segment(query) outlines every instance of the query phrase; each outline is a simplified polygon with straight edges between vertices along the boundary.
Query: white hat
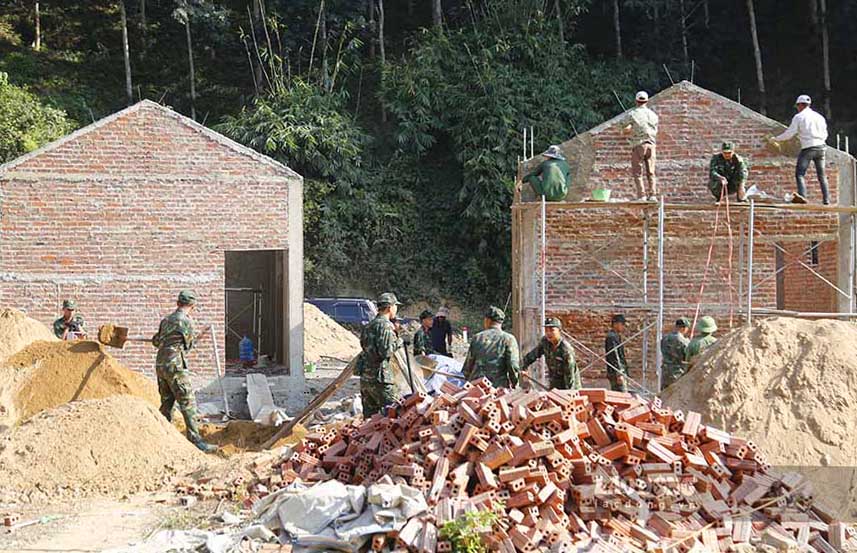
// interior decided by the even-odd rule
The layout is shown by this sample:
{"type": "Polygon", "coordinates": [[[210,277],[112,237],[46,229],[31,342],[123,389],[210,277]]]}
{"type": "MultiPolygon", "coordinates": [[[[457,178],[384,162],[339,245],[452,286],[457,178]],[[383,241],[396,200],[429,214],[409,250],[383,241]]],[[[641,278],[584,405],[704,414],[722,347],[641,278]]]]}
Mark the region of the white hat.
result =
{"type": "Polygon", "coordinates": [[[805,104],[809,105],[812,103],[811,98],[809,95],[802,94],[804,95],[799,95],[795,102],[796,106],[798,104],[805,104]]]}
{"type": "Polygon", "coordinates": [[[442,307],[438,310],[437,315],[439,317],[447,317],[449,316],[449,312],[448,308],[444,307],[442,307]]]}
{"type": "Polygon", "coordinates": [[[649,100],[649,96],[647,92],[645,91],[637,91],[635,99],[639,102],[646,102],[649,100]]]}

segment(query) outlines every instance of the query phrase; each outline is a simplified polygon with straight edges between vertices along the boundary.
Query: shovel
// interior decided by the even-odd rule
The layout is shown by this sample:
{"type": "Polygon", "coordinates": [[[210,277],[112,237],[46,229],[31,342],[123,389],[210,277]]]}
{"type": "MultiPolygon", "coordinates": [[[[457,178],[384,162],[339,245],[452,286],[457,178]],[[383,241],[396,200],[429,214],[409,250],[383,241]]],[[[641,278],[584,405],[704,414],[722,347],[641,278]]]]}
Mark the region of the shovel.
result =
{"type": "Polygon", "coordinates": [[[117,348],[123,349],[126,342],[151,342],[151,338],[143,336],[129,336],[127,327],[116,326],[111,324],[107,324],[99,327],[98,334],[98,341],[102,344],[117,348]]]}

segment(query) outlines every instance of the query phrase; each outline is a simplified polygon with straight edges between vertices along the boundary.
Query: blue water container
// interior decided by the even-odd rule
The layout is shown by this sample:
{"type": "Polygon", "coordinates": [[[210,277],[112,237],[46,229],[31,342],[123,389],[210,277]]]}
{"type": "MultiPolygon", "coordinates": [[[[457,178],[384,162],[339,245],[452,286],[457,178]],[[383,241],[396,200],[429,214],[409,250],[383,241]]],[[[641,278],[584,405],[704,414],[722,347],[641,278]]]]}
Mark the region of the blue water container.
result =
{"type": "Polygon", "coordinates": [[[239,357],[240,361],[245,362],[250,362],[255,360],[254,352],[254,345],[252,340],[246,336],[244,336],[239,343],[239,357]]]}

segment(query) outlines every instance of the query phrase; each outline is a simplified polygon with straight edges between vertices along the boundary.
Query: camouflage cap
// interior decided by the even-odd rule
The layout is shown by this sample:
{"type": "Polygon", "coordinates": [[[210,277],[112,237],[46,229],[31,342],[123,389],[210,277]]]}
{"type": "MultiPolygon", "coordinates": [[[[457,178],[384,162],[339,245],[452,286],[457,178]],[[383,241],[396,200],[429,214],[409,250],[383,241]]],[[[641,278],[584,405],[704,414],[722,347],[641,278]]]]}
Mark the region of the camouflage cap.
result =
{"type": "Polygon", "coordinates": [[[496,322],[501,322],[501,323],[505,320],[506,316],[503,310],[495,306],[490,306],[486,311],[484,317],[496,322]]]}
{"type": "Polygon", "coordinates": [[[62,305],[63,309],[76,310],[76,301],[72,299],[67,299],[65,300],[64,300],[62,305]]]}
{"type": "Polygon", "coordinates": [[[685,317],[680,317],[682,318],[677,319],[675,323],[675,327],[688,328],[692,325],[689,319],[685,317]]]}
{"type": "Polygon", "coordinates": [[[381,307],[392,305],[401,305],[394,293],[388,293],[381,293],[376,301],[376,305],[380,308],[381,307]]]}
{"type": "Polygon", "coordinates": [[[197,298],[195,293],[191,290],[181,290],[178,295],[178,303],[184,305],[193,305],[197,303],[197,298]]]}
{"type": "Polygon", "coordinates": [[[420,313],[419,318],[421,320],[428,318],[431,318],[435,315],[429,310],[425,310],[420,313]]]}
{"type": "Polygon", "coordinates": [[[562,324],[559,318],[550,317],[545,319],[544,324],[544,328],[557,328],[562,329],[562,324]]]}
{"type": "Polygon", "coordinates": [[[721,147],[721,151],[726,152],[733,152],[734,150],[734,143],[730,141],[724,141],[721,147]]]}
{"type": "Polygon", "coordinates": [[[702,333],[711,333],[715,332],[718,328],[716,323],[712,316],[704,316],[700,319],[697,329],[702,333]]]}

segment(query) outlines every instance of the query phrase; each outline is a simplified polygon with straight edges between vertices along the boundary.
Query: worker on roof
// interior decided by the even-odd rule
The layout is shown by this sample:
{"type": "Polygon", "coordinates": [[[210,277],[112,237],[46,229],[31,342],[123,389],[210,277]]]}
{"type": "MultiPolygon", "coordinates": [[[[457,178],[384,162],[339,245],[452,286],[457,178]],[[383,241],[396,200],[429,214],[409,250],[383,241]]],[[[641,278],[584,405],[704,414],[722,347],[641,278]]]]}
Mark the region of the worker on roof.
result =
{"type": "Polygon", "coordinates": [[[656,150],[656,140],[658,129],[659,117],[647,106],[649,99],[648,92],[640,91],[635,95],[636,107],[629,111],[630,123],[622,130],[625,134],[630,135],[632,176],[635,183],[637,194],[637,199],[643,201],[656,201],[658,193],[655,172],[656,150]],[[644,184],[644,169],[646,182],[648,183],[648,193],[644,184]]]}
{"type": "Polygon", "coordinates": [[[524,177],[523,181],[529,183],[537,197],[544,196],[546,201],[563,201],[566,197],[571,180],[570,168],[559,146],[553,144],[541,155],[545,158],[534,171],[524,177]]]}
{"type": "Polygon", "coordinates": [[[544,356],[548,369],[549,384],[551,389],[579,389],[581,385],[580,373],[575,360],[574,350],[569,341],[562,336],[562,322],[557,318],[546,318],[544,324],[544,335],[536,346],[524,358],[520,369],[524,370],[541,357],[544,356]]]}
{"type": "Polygon", "coordinates": [[[697,327],[699,334],[690,341],[686,350],[686,361],[689,367],[692,363],[694,358],[711,345],[715,343],[717,339],[714,335],[718,328],[714,319],[710,316],[702,316],[697,327]]]}
{"type": "Polygon", "coordinates": [[[75,300],[71,299],[65,299],[62,305],[63,315],[54,321],[53,326],[53,331],[56,337],[63,340],[85,339],[86,335],[84,328],[85,324],[83,317],[76,313],[77,306],[75,300]]]}
{"type": "Polygon", "coordinates": [[[662,356],[661,369],[661,374],[662,380],[661,391],[679,379],[687,371],[687,365],[685,360],[687,347],[689,343],[689,336],[691,324],[687,318],[682,317],[676,320],[674,330],[663,337],[660,344],[660,348],[662,356]]]}
{"type": "Polygon", "coordinates": [[[453,332],[451,322],[448,320],[449,316],[449,309],[443,305],[439,310],[433,321],[430,332],[432,348],[435,353],[449,357],[453,357],[448,348],[451,347],[453,342],[453,332]]]}
{"type": "Polygon", "coordinates": [[[382,411],[385,407],[398,401],[401,395],[394,380],[391,365],[391,359],[397,350],[402,347],[402,342],[396,333],[393,321],[396,317],[400,303],[394,293],[382,293],[376,302],[378,312],[375,318],[362,329],[360,339],[362,351],[359,355],[355,372],[360,378],[360,390],[364,417],[367,418],[382,411]]]}
{"type": "Polygon", "coordinates": [[[431,330],[433,323],[433,313],[429,310],[425,310],[420,313],[419,317],[421,326],[414,335],[413,342],[413,353],[415,356],[420,355],[429,355],[435,353],[431,342],[431,330]]]}
{"type": "Polygon", "coordinates": [[[726,141],[721,144],[721,152],[711,157],[709,171],[709,190],[718,202],[722,201],[728,194],[735,194],[738,202],[745,202],[745,185],[749,170],[747,162],[734,151],[734,142],[726,141]]]}
{"type": "Polygon", "coordinates": [[[216,447],[204,441],[199,432],[196,420],[196,405],[190,378],[190,374],[187,356],[199,337],[195,332],[194,323],[191,316],[197,305],[196,294],[190,290],[183,290],[178,294],[176,311],[161,320],[158,331],[152,338],[152,344],[158,348],[156,359],[156,373],[159,393],[161,401],[160,412],[168,421],[172,420],[172,408],[177,404],[185,422],[187,439],[203,452],[216,451],[216,447]]]}
{"type": "Polygon", "coordinates": [[[520,370],[520,358],[517,340],[513,335],[502,330],[502,325],[505,319],[505,313],[499,307],[491,306],[485,312],[483,323],[484,330],[476,334],[471,342],[463,367],[463,375],[469,382],[484,377],[488,378],[494,387],[512,388],[518,385],[520,370]]]}
{"type": "Polygon", "coordinates": [[[626,327],[626,320],[623,314],[616,314],[611,319],[611,329],[609,330],[605,339],[605,356],[607,377],[610,383],[611,390],[623,392],[627,392],[627,384],[626,379],[628,370],[622,334],[626,327]]]}
{"type": "Polygon", "coordinates": [[[827,124],[825,118],[810,107],[812,102],[810,96],[805,94],[797,97],[795,107],[797,114],[793,116],[790,126],[781,134],[769,139],[773,144],[788,140],[797,135],[800,141],[801,149],[796,162],[796,175],[797,193],[796,200],[800,203],[806,203],[805,176],[810,163],[814,163],[822,195],[824,205],[829,205],[830,201],[825,168],[826,141],[828,136],[827,124]]]}

